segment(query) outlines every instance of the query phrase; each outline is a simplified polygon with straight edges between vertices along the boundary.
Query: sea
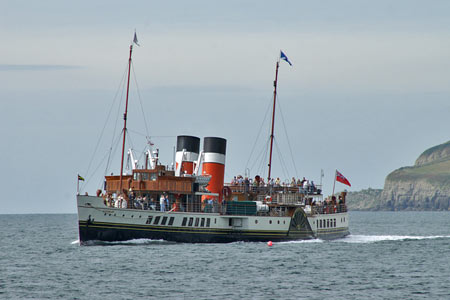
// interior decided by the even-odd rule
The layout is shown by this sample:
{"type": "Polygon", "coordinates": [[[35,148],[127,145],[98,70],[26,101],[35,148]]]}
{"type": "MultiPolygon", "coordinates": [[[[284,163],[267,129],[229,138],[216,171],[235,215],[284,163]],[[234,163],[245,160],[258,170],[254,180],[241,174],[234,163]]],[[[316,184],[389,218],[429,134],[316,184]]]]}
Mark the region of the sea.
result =
{"type": "Polygon", "coordinates": [[[135,240],[117,243],[94,243],[88,246],[79,246],[77,226],[77,216],[73,214],[58,214],[0,215],[0,299],[450,299],[450,212],[350,212],[350,236],[332,241],[315,240],[273,243],[272,247],[265,243],[238,242],[226,244],[199,244],[175,243],[158,240],[135,240]]]}

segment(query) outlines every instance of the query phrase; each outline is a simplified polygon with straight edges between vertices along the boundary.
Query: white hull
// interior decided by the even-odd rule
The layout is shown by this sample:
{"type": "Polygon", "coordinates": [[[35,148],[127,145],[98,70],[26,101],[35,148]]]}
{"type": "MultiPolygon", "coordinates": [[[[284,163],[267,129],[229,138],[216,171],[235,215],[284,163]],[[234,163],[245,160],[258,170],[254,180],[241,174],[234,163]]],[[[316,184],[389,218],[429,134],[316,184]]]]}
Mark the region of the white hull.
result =
{"type": "Polygon", "coordinates": [[[292,217],[284,216],[258,216],[236,215],[222,215],[218,213],[172,212],[163,212],[152,210],[125,209],[109,207],[104,204],[103,198],[91,196],[77,196],[80,239],[82,243],[90,240],[117,241],[138,238],[163,239],[184,242],[220,242],[245,241],[276,241],[319,238],[324,239],[340,238],[348,234],[348,213],[318,214],[311,215],[305,214],[303,210],[292,217]]]}

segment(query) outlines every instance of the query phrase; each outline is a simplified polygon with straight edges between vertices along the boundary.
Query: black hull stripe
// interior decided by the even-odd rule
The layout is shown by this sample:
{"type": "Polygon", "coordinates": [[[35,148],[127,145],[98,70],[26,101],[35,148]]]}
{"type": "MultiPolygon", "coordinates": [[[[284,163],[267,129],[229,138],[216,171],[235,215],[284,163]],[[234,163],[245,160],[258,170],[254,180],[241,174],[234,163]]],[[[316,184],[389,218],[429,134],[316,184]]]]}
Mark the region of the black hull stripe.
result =
{"type": "MultiPolygon", "coordinates": [[[[277,231],[273,232],[267,231],[241,231],[230,229],[218,229],[212,228],[206,230],[202,228],[194,231],[193,228],[167,227],[141,226],[130,226],[124,225],[118,226],[114,224],[104,223],[92,223],[80,222],[79,226],[80,240],[82,243],[90,240],[109,241],[122,241],[141,238],[156,239],[162,239],[170,241],[183,242],[191,242],[206,243],[211,242],[216,243],[240,241],[280,241],[299,240],[314,239],[315,237],[313,233],[309,231],[295,231],[287,232],[277,231]]],[[[347,229],[335,230],[328,232],[321,232],[318,236],[319,238],[330,239],[343,237],[349,234],[347,229]]]]}

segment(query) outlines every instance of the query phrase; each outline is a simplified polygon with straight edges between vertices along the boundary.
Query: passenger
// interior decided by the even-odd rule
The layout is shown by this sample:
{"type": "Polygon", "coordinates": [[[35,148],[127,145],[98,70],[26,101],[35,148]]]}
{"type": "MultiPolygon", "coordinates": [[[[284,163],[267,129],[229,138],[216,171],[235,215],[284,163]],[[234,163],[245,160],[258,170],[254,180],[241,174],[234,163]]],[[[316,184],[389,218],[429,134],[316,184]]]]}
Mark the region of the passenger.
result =
{"type": "Polygon", "coordinates": [[[168,209],[170,206],[169,198],[167,194],[165,194],[165,207],[168,209]]]}
{"type": "Polygon", "coordinates": [[[275,186],[278,187],[280,186],[281,181],[279,177],[278,176],[275,182],[275,186]]]}
{"type": "Polygon", "coordinates": [[[316,188],[314,183],[311,179],[310,185],[310,189],[311,193],[315,193],[316,192],[316,188]]]}
{"type": "Polygon", "coordinates": [[[145,195],[143,199],[143,205],[142,209],[147,210],[149,209],[149,200],[147,195],[145,195]]]}
{"type": "Polygon", "coordinates": [[[164,212],[165,210],[165,197],[163,193],[160,198],[160,211],[164,212]]]}
{"type": "Polygon", "coordinates": [[[151,196],[149,205],[151,210],[156,210],[156,205],[155,201],[153,197],[152,198],[151,196]]]}
{"type": "Polygon", "coordinates": [[[126,208],[125,209],[127,208],[127,200],[125,199],[123,199],[122,204],[122,208],[126,208]]]}
{"type": "Polygon", "coordinates": [[[295,187],[296,185],[296,181],[295,177],[292,177],[291,184],[290,185],[291,187],[295,187]]]}
{"type": "Polygon", "coordinates": [[[308,193],[309,189],[309,182],[308,180],[304,180],[303,185],[303,191],[306,193],[308,193]]]}

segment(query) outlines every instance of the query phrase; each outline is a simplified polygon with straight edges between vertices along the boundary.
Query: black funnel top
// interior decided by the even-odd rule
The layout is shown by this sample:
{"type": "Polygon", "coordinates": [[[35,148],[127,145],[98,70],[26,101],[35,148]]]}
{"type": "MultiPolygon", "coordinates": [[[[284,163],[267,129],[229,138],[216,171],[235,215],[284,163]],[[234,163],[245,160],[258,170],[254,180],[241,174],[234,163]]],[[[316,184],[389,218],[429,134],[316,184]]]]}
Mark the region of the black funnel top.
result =
{"type": "Polygon", "coordinates": [[[205,137],[204,139],[203,148],[205,153],[215,153],[226,154],[226,139],[221,138],[217,137],[205,137]]]}
{"type": "Polygon", "coordinates": [[[177,137],[177,152],[186,149],[186,151],[195,153],[199,154],[200,144],[200,138],[193,136],[187,136],[183,135],[177,137]]]}

